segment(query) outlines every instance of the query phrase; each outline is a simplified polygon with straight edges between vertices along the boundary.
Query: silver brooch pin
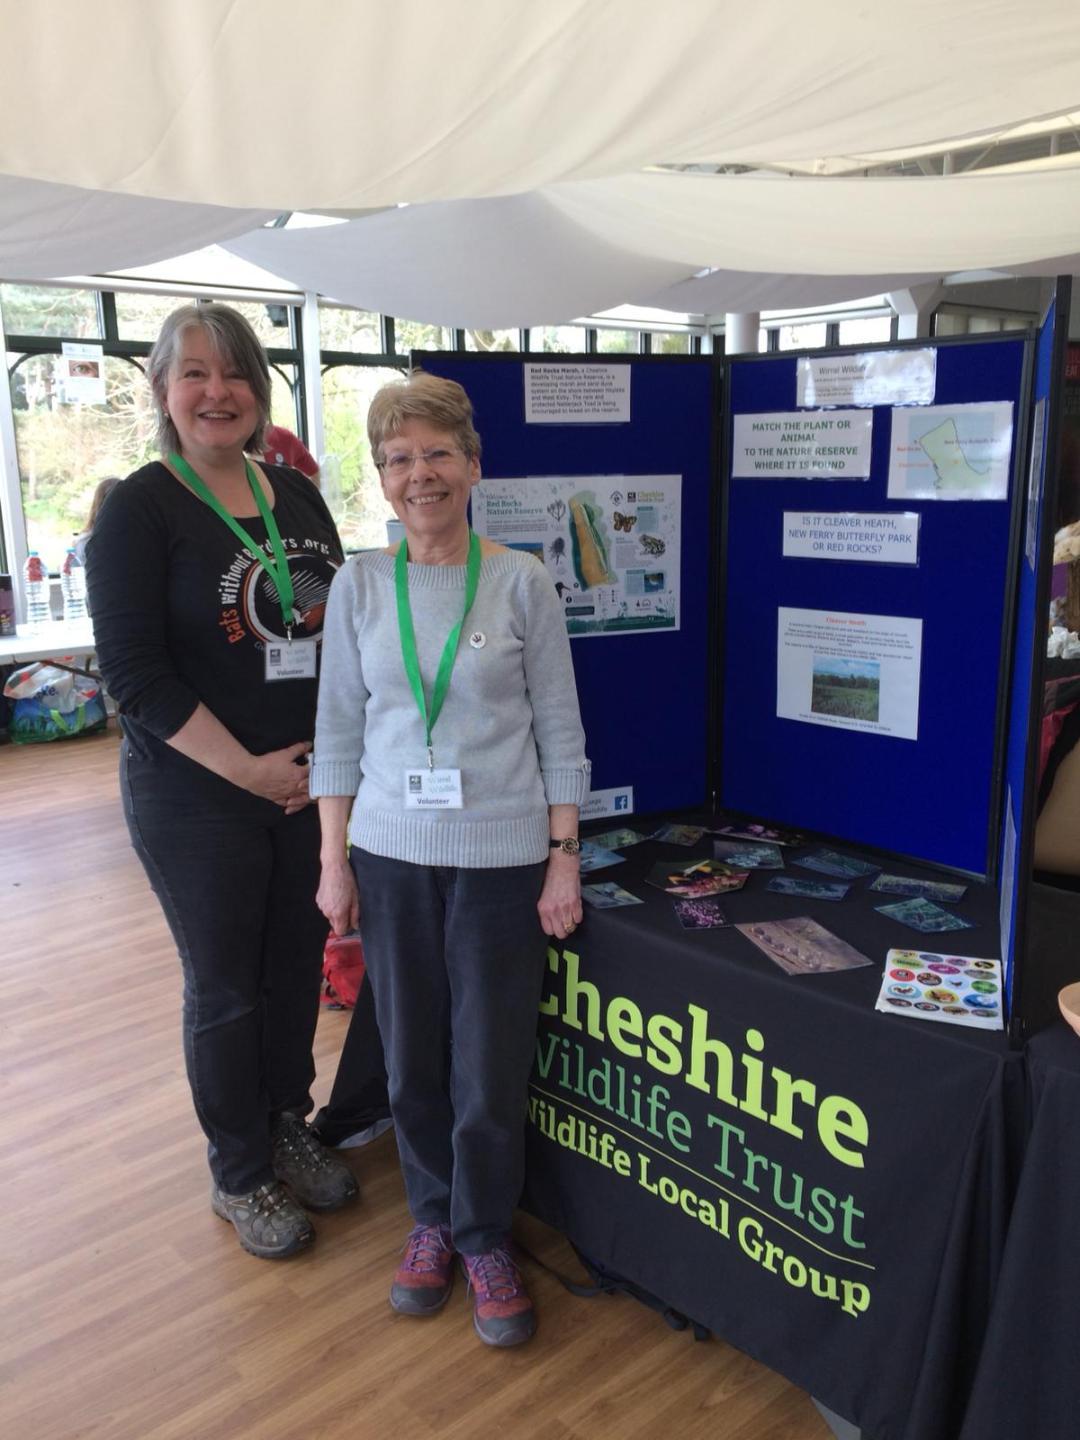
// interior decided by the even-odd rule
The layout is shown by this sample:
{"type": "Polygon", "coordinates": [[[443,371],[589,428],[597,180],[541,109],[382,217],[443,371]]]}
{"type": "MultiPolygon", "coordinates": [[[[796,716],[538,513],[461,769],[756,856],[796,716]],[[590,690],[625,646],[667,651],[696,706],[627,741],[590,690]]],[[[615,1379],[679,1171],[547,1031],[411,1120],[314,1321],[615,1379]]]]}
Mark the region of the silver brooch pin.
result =
{"type": "Polygon", "coordinates": [[[469,636],[469,643],[472,648],[476,649],[480,649],[484,647],[486,643],[486,637],[482,632],[476,631],[469,636]]]}

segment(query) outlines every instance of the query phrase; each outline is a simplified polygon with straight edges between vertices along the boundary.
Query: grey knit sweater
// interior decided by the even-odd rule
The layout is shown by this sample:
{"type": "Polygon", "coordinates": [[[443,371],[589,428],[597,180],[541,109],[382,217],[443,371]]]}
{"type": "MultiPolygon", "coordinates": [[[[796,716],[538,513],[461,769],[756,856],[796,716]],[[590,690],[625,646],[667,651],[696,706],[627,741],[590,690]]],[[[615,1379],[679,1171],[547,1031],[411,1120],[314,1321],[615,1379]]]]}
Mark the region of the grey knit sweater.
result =
{"type": "MultiPolygon", "coordinates": [[[[324,628],[315,743],[310,783],[312,796],[354,796],[349,839],[371,853],[425,865],[483,868],[537,863],[549,857],[549,804],[582,804],[589,775],[565,621],[552,582],[537,559],[523,552],[509,551],[483,557],[476,600],[464,627],[446,700],[433,732],[434,764],[461,769],[464,808],[431,813],[404,809],[404,770],[428,765],[424,729],[403,665],[397,617],[393,556],[373,551],[349,558],[332,582],[324,628]]],[[[421,671],[429,704],[437,667],[449,630],[459,620],[464,602],[465,566],[408,564],[409,591],[421,671]]]]}

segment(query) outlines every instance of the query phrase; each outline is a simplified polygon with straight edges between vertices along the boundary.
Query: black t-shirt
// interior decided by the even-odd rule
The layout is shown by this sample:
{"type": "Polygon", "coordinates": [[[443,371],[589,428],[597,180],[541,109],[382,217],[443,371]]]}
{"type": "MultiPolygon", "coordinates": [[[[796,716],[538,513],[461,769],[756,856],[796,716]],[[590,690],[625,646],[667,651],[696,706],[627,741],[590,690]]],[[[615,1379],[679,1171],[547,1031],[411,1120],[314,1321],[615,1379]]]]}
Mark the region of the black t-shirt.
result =
{"type": "MultiPolygon", "coordinates": [[[[97,653],[106,686],[116,701],[129,741],[144,754],[154,750],[186,724],[200,700],[253,755],[314,738],[317,679],[266,681],[264,646],[285,643],[281,605],[271,578],[219,516],[156,461],[133,473],[112,491],[87,545],[87,577],[97,653]]],[[[344,557],[334,523],[316,486],[290,467],[263,465],[274,492],[273,511],[287,557],[301,619],[293,637],[320,641],[329,583],[344,557]]],[[[270,553],[265,523],[259,515],[239,519],[253,540],[270,553]]]]}

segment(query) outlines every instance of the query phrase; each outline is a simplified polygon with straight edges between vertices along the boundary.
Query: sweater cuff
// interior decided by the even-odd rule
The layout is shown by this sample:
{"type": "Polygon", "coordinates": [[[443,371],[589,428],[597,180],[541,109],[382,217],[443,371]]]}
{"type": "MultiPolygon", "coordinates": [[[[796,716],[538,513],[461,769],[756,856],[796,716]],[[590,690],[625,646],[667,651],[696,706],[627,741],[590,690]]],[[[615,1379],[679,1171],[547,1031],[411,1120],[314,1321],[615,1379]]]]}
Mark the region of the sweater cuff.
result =
{"type": "Polygon", "coordinates": [[[362,772],[360,761],[315,760],[311,764],[309,776],[309,794],[314,798],[336,796],[347,796],[354,799],[359,788],[362,772]]]}
{"type": "Polygon", "coordinates": [[[588,790],[588,761],[585,765],[569,769],[545,769],[541,771],[547,805],[568,804],[581,807],[588,790]]]}

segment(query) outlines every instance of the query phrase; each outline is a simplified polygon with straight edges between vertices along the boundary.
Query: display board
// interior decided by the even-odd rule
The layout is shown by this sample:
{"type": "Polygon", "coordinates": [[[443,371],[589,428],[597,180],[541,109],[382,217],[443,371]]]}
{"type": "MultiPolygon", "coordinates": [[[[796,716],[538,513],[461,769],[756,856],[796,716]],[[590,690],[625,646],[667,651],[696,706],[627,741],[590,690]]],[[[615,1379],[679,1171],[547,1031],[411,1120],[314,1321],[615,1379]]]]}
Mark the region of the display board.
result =
{"type": "Polygon", "coordinates": [[[1000,851],[1001,903],[1001,949],[1014,1032],[1018,1039],[1023,1027],[1023,970],[1027,885],[1032,870],[1045,648],[1060,461],[1060,423],[1071,286],[1069,277],[1060,279],[1038,335],[1024,473],[1023,505],[1019,520],[1015,640],[1012,658],[1000,851]]]}
{"type": "Polygon", "coordinates": [[[472,400],[483,445],[482,481],[473,505],[474,525],[492,538],[530,550],[544,561],[564,603],[592,772],[593,813],[638,813],[705,803],[709,789],[712,548],[708,539],[716,530],[714,473],[719,409],[718,371],[711,357],[416,353],[412,364],[463,384],[472,400]]]}
{"type": "Polygon", "coordinates": [[[994,874],[999,831],[995,779],[1001,743],[1011,611],[1012,533],[1019,516],[1018,456],[1024,452],[1028,344],[1021,338],[930,342],[803,356],[734,359],[727,376],[723,520],[720,802],[725,807],[980,876],[994,874]]]}

